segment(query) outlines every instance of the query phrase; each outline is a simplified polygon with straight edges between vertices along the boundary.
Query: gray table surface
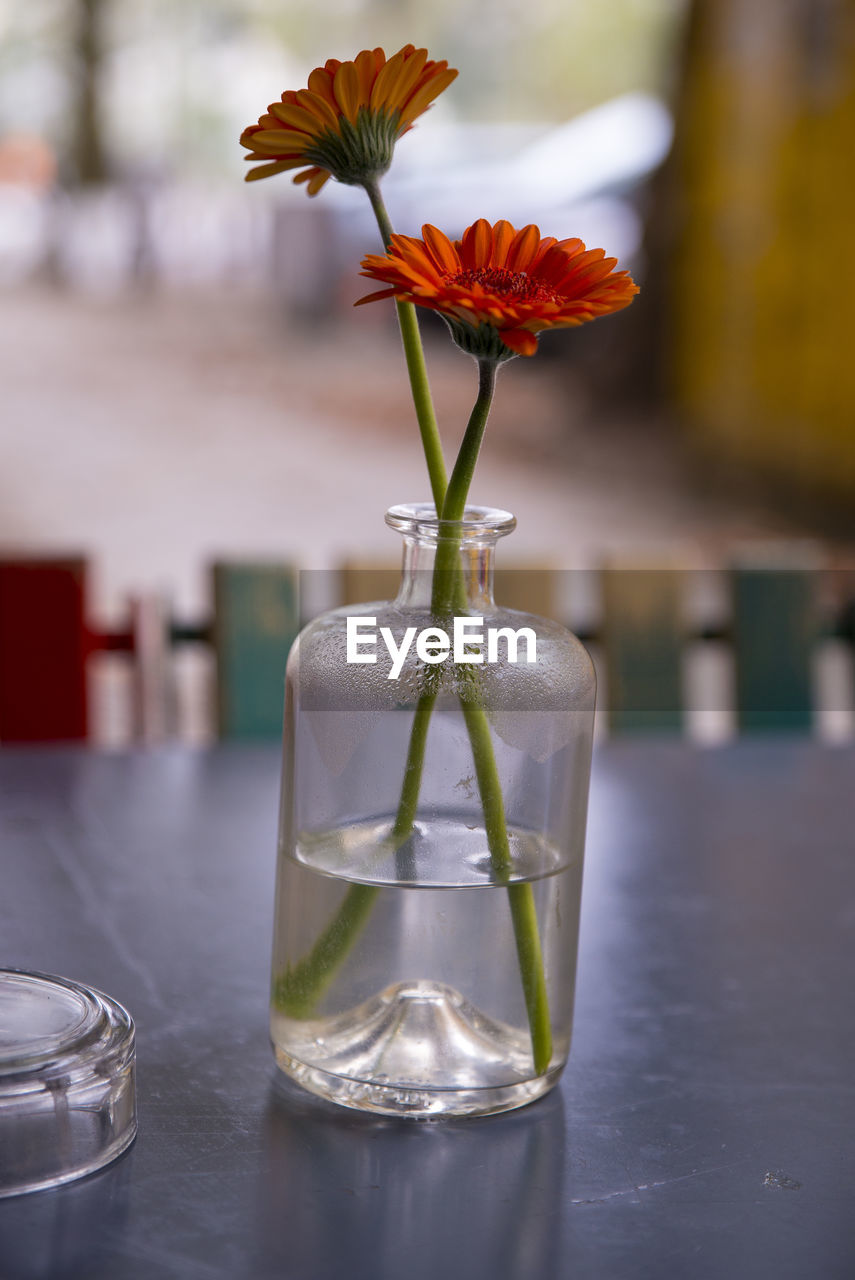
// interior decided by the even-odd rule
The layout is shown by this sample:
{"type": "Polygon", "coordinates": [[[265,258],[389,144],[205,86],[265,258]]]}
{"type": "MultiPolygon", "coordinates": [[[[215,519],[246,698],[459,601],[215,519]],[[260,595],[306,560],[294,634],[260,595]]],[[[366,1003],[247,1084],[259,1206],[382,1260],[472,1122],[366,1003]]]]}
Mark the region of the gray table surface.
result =
{"type": "Polygon", "coordinates": [[[131,1151],[103,1173],[64,1188],[0,1201],[0,1278],[263,1280],[512,1280],[766,1280],[850,1280],[855,1274],[855,838],[855,750],[773,740],[704,751],[675,742],[627,742],[604,745],[596,757],[589,830],[575,1042],[561,1087],[532,1107],[490,1119],[421,1122],[370,1117],[329,1106],[276,1079],[265,1030],[279,765],[276,749],[167,750],[119,756],[50,749],[0,751],[0,963],[51,971],[103,988],[128,1006],[137,1021],[139,1136],[131,1151]]]}

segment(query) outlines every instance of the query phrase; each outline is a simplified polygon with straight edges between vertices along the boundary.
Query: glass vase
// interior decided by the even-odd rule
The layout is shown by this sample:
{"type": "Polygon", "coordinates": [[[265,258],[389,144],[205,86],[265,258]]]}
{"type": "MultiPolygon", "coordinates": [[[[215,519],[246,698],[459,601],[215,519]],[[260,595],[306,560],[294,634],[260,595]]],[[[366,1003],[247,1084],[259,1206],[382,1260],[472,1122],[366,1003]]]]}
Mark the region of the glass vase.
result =
{"type": "Polygon", "coordinates": [[[270,1031],[279,1068],[313,1093],[354,1108],[390,1114],[421,1116],[483,1114],[506,1110],[534,1100],[557,1083],[570,1047],[595,690],[592,662],[580,642],[555,621],[503,608],[492,599],[495,543],[516,525],[507,512],[470,507],[461,522],[441,522],[430,505],[393,506],[385,519],[404,539],[403,579],[396,600],[337,609],[310,622],[292,648],[287,671],[270,1031]]]}

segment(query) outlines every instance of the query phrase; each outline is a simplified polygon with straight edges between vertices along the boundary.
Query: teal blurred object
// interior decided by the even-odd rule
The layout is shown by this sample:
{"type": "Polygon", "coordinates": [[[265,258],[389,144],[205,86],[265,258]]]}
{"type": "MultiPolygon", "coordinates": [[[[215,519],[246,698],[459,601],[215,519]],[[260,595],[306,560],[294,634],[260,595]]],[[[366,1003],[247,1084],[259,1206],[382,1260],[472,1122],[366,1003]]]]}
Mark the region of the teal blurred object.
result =
{"type": "Polygon", "coordinates": [[[279,739],[282,731],[285,668],[289,650],[299,630],[296,570],[288,564],[220,562],[213,565],[214,601],[215,605],[212,635],[217,663],[217,712],[218,734],[221,739],[246,740],[279,739]]]}
{"type": "Polygon", "coordinates": [[[809,732],[813,722],[813,702],[811,682],[812,651],[819,634],[816,589],[818,576],[815,563],[783,563],[776,556],[747,559],[734,565],[731,574],[733,604],[737,718],[740,732],[809,732]]]}

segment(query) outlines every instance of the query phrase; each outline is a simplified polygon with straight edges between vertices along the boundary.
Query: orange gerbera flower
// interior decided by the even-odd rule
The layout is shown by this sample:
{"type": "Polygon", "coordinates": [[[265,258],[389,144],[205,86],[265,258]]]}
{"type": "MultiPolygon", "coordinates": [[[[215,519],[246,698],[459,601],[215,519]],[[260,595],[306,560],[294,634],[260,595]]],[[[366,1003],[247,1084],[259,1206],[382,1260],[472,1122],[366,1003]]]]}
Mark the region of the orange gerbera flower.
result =
{"type": "Polygon", "coordinates": [[[396,142],[458,74],[444,62],[429,61],[427,51],[409,44],[387,60],[383,49],[362,50],[353,61],[329,60],[310,74],[307,89],[283,92],[281,102],[271,104],[266,114],[243,132],[240,143],[252,151],[246,160],[266,162],[247,173],[247,180],[261,179],[289,169],[303,169],[293,180],[308,183],[308,194],[315,195],[330,177],[352,186],[375,180],[389,168],[396,142]]]}
{"type": "Polygon", "coordinates": [[[390,287],[360,299],[359,304],[393,296],[439,312],[445,318],[458,345],[475,357],[502,360],[518,355],[532,356],[537,348],[537,334],[544,329],[574,326],[627,307],[638,290],[627,271],[614,271],[617,259],[605,257],[604,249],[588,250],[580,239],[541,238],[538,226],[529,225],[517,230],[504,219],[492,226],[483,218],[465,231],[461,240],[453,242],[431,224],[422,228],[423,239],[393,234],[387,254],[365,256],[361,275],[387,283],[390,287]]]}

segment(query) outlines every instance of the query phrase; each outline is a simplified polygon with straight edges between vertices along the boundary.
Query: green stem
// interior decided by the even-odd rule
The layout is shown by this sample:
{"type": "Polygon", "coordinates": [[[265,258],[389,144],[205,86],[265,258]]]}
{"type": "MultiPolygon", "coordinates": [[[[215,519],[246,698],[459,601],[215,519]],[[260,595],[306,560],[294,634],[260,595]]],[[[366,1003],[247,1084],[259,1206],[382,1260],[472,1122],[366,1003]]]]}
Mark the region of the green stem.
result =
{"type": "Polygon", "coordinates": [[[424,693],[419,699],[415,711],[398,810],[391,834],[396,847],[409,837],[416,816],[428,729],[436,698],[436,693],[424,693]]]}
{"type": "MultiPolygon", "coordinates": [[[[538,1076],[547,1070],[552,1054],[552,1037],[545,977],[534,896],[531,884],[518,882],[507,886],[519,966],[531,1037],[535,1071],[538,1076]]],[[[487,716],[477,703],[461,699],[460,703],[471,744],[493,868],[499,878],[507,880],[512,864],[501,788],[487,716]]]]}
{"type": "Polygon", "coordinates": [[[452,536],[443,536],[443,526],[446,521],[459,524],[463,517],[466,500],[483,438],[495,388],[496,366],[493,361],[479,361],[479,392],[469,419],[442,506],[439,510],[441,521],[432,582],[432,611],[438,618],[450,614],[454,605],[464,603],[459,561],[460,530],[452,536]]]}
{"type": "MultiPolygon", "coordinates": [[[[440,511],[445,497],[447,482],[445,466],[435,413],[433,406],[415,307],[410,302],[395,302],[415,410],[420,432],[436,510],[440,511]]],[[[388,249],[393,229],[377,183],[365,182],[365,189],[372,207],[384,245],[388,249]]]]}
{"type": "MultiPolygon", "coordinates": [[[[292,1017],[306,1017],[328,987],[366,922],[378,890],[375,886],[354,884],[348,890],[335,916],[309,952],[294,966],[286,969],[275,981],[273,996],[277,1008],[292,1017]]],[[[436,699],[436,694],[425,694],[419,699],[414,716],[400,800],[390,839],[393,851],[397,851],[410,835],[417,810],[429,723],[436,699]]]]}
{"type": "Polygon", "coordinates": [[[495,389],[497,366],[495,360],[478,360],[479,378],[478,393],[446,492],[442,510],[442,520],[458,522],[463,519],[465,506],[483,438],[495,389]]]}
{"type": "Polygon", "coordinates": [[[341,963],[356,941],[369,915],[378,891],[376,886],[353,884],[348,890],[336,914],[309,952],[295,966],[290,966],[275,978],[273,986],[273,1003],[278,1010],[294,1018],[307,1017],[334,977],[341,963]]]}
{"type": "MultiPolygon", "coordinates": [[[[543,963],[533,891],[530,884],[516,883],[507,886],[520,970],[531,1036],[535,1071],[541,1075],[548,1067],[552,1052],[552,1037],[543,963]]],[[[477,702],[461,698],[460,703],[471,745],[493,869],[499,878],[507,879],[512,866],[501,785],[487,716],[477,702]]],[[[479,390],[447,490],[441,519],[458,525],[462,520],[494,393],[497,367],[495,361],[483,360],[479,362],[479,390]]],[[[439,539],[434,571],[432,611],[439,615],[449,612],[457,594],[456,586],[460,581],[459,550],[460,532],[454,536],[439,539]]]]}

